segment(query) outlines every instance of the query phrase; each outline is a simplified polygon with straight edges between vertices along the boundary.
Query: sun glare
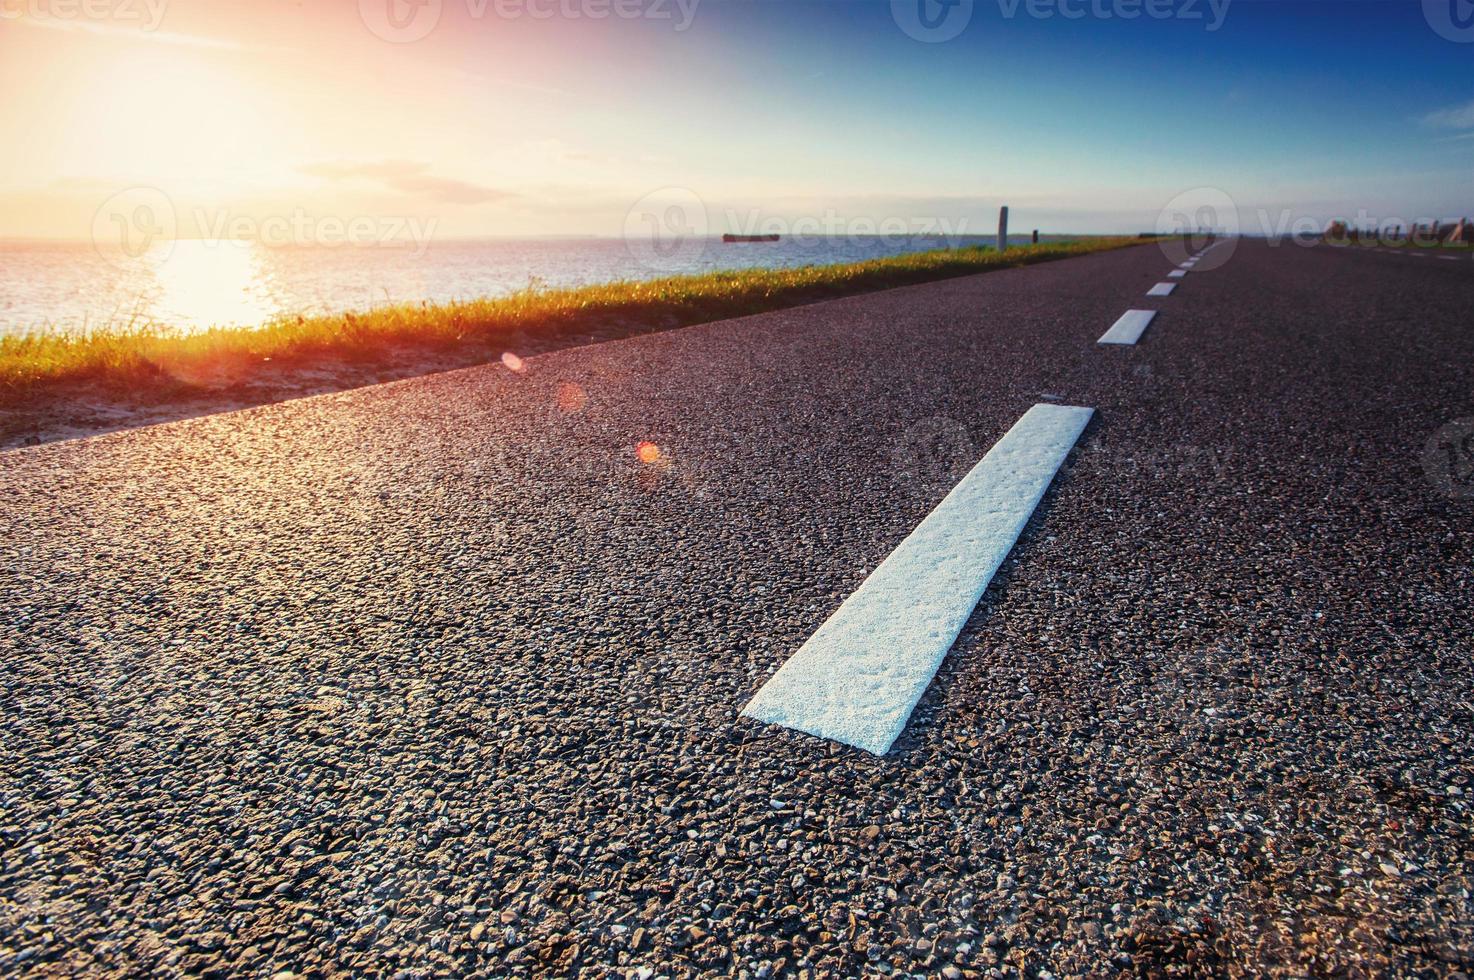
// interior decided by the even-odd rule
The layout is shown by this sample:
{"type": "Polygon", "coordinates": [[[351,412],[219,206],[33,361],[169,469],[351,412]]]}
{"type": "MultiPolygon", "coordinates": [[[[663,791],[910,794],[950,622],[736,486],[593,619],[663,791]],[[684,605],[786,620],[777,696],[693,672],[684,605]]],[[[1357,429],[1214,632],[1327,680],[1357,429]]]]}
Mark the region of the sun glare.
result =
{"type": "Polygon", "coordinates": [[[276,309],[268,294],[258,251],[261,246],[248,242],[224,241],[182,241],[161,249],[152,263],[154,276],[160,292],[156,307],[168,314],[172,322],[187,323],[202,327],[217,325],[251,325],[267,321],[276,309]]]}
{"type": "Polygon", "coordinates": [[[224,64],[213,63],[199,53],[169,51],[162,59],[131,52],[117,54],[96,64],[71,114],[75,124],[67,127],[60,165],[67,172],[79,175],[104,174],[217,193],[235,192],[260,172],[275,143],[260,86],[249,83],[224,64]]]}

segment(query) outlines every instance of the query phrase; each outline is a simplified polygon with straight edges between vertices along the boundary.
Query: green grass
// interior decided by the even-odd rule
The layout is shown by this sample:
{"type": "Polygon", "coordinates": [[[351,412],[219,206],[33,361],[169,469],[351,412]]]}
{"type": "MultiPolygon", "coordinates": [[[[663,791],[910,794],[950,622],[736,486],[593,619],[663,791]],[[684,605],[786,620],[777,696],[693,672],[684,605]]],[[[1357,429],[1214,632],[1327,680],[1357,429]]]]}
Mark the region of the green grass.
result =
{"type": "Polygon", "coordinates": [[[1133,238],[1098,238],[1013,248],[1002,254],[980,247],[949,249],[853,263],[785,269],[759,269],[562,289],[527,289],[509,296],[458,303],[390,306],[359,314],[281,318],[254,328],[214,328],[189,334],[160,323],[71,334],[50,331],[0,337],[0,401],[16,404],[79,384],[97,389],[167,397],[172,392],[218,388],[247,380],[269,362],[273,371],[332,358],[377,358],[386,348],[407,345],[439,350],[495,351],[501,342],[538,333],[607,329],[612,323],[628,334],[760,312],[827,298],[1070,257],[1143,243],[1133,238]]]}

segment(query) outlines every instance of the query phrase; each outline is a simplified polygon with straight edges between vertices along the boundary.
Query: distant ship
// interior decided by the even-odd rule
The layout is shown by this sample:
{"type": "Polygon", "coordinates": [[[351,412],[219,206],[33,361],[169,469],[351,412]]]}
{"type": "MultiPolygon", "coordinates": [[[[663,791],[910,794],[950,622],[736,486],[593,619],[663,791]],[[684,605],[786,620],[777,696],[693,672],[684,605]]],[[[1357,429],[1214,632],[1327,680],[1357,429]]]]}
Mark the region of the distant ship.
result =
{"type": "Polygon", "coordinates": [[[723,243],[771,242],[776,242],[780,240],[780,235],[775,233],[769,234],[745,235],[727,233],[722,236],[723,243]]]}

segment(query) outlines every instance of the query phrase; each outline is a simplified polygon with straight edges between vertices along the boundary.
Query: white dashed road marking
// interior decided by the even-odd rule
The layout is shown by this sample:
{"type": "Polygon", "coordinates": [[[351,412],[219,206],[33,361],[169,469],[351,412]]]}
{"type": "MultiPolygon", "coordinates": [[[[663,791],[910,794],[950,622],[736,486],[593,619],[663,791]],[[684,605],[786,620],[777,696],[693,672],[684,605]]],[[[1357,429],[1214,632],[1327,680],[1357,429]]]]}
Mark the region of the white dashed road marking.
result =
{"type": "Polygon", "coordinates": [[[783,726],[883,755],[891,747],[992,579],[1094,412],[1092,408],[1041,404],[1033,406],[755,695],[742,714],[760,721],[783,726]]]}
{"type": "Polygon", "coordinates": [[[1099,344],[1135,345],[1156,315],[1156,311],[1132,309],[1126,312],[1116,322],[1099,340],[1099,344]]]}
{"type": "Polygon", "coordinates": [[[1187,274],[1185,269],[1177,269],[1168,273],[1169,278],[1183,278],[1187,274]]]}
{"type": "Polygon", "coordinates": [[[1170,296],[1176,287],[1175,283],[1165,283],[1159,283],[1151,288],[1146,295],[1155,297],[1170,296]]]}

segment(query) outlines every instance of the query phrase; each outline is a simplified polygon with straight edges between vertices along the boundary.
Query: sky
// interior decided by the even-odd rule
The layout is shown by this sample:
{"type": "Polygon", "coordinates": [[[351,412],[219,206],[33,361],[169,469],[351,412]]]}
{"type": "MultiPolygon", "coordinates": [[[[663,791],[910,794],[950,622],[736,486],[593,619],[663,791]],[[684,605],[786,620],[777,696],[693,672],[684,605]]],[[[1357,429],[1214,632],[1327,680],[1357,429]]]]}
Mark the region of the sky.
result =
{"type": "Polygon", "coordinates": [[[433,227],[438,238],[622,233],[639,220],[669,220],[668,201],[698,210],[705,231],[818,229],[857,234],[872,226],[986,234],[1009,204],[1014,229],[1094,233],[1156,230],[1166,215],[1207,213],[1216,225],[1255,234],[1338,217],[1404,220],[1474,213],[1474,10],[1469,0],[884,0],[12,0],[0,0],[0,237],[86,239],[109,220],[134,220],[138,200],[177,237],[289,235],[433,227]]]}

